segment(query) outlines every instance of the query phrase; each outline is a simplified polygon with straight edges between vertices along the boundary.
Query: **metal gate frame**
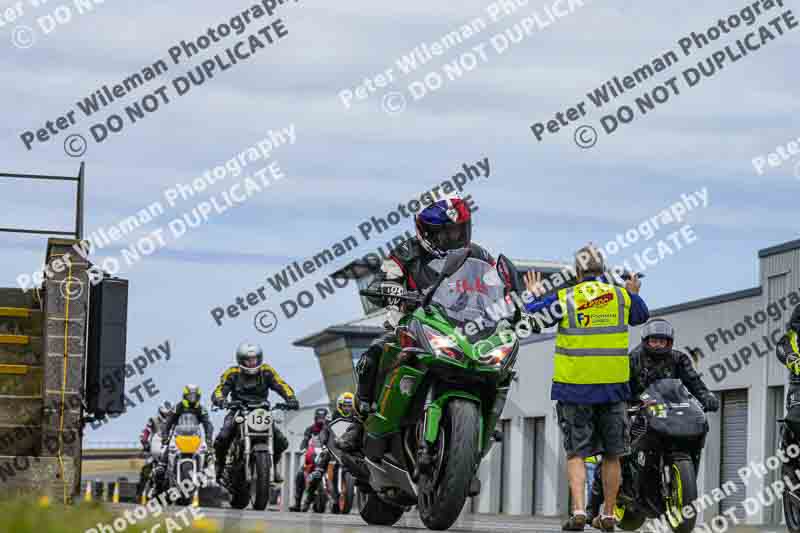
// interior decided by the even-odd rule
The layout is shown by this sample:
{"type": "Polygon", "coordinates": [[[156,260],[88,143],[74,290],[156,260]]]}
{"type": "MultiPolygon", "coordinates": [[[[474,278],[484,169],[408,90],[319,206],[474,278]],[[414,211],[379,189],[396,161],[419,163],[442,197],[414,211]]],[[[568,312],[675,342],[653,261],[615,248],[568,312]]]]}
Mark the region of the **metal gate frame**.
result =
{"type": "Polygon", "coordinates": [[[7,233],[37,234],[42,235],[60,235],[73,236],[77,240],[81,240],[83,236],[84,208],[84,170],[85,164],[81,162],[77,177],[67,176],[44,175],[13,173],[0,173],[0,178],[42,180],[59,181],[72,181],[77,182],[76,193],[76,204],[75,227],[74,231],[45,230],[41,229],[29,229],[25,228],[21,229],[0,227],[0,232],[7,233]]]}

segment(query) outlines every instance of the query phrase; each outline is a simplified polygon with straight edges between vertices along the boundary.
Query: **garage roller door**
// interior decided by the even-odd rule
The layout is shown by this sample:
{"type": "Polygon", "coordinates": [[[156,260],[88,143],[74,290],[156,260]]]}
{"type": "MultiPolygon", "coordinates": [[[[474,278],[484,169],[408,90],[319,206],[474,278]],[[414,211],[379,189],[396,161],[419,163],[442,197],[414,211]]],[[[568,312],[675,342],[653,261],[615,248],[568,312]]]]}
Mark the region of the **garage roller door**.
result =
{"type": "Polygon", "coordinates": [[[735,507],[735,515],[740,518],[745,518],[745,512],[742,503],[746,497],[746,486],[737,473],[739,469],[747,464],[747,443],[748,431],[747,427],[748,409],[748,401],[747,390],[725,391],[722,396],[721,439],[721,457],[720,480],[721,485],[733,480],[738,490],[720,502],[720,511],[723,512],[730,508],[735,507]]]}

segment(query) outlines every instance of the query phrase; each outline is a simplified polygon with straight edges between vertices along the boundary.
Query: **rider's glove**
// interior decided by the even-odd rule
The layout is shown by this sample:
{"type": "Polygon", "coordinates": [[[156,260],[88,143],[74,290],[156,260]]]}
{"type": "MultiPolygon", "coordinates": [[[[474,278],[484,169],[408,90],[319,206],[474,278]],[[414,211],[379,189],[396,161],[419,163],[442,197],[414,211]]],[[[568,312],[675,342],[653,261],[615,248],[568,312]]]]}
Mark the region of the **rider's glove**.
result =
{"type": "Polygon", "coordinates": [[[704,402],[705,410],[709,412],[717,412],[720,407],[720,403],[717,397],[713,393],[709,392],[704,398],[704,402]]]}
{"type": "Polygon", "coordinates": [[[396,282],[389,281],[380,283],[379,290],[383,295],[385,306],[391,306],[399,308],[403,300],[397,297],[406,295],[405,287],[401,284],[396,282]]]}
{"type": "Polygon", "coordinates": [[[300,406],[299,402],[297,399],[293,398],[285,401],[287,402],[285,402],[287,408],[291,410],[298,410],[300,406]]]}

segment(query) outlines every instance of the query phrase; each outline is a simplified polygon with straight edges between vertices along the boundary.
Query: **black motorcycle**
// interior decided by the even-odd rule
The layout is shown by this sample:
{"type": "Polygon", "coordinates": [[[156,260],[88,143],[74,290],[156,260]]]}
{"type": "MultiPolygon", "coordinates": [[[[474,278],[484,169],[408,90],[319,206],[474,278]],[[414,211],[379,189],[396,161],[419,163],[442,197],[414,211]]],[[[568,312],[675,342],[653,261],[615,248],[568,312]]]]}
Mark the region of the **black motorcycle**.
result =
{"type": "MultiPolygon", "coordinates": [[[[796,489],[800,484],[800,477],[796,474],[800,468],[800,458],[796,457],[787,461],[782,467],[782,479],[790,481],[791,487],[787,484],[783,490],[783,505],[786,524],[789,533],[800,533],[800,489],[796,489]]],[[[790,425],[785,419],[778,420],[781,427],[781,448],[785,453],[790,445],[800,443],[800,435],[795,434],[790,425]]]]}
{"type": "MultiPolygon", "coordinates": [[[[255,402],[228,401],[223,408],[234,412],[234,421],[237,425],[236,435],[229,450],[223,476],[224,483],[231,495],[231,507],[242,510],[252,501],[254,510],[265,510],[270,498],[272,460],[274,447],[274,423],[269,402],[263,400],[255,402]]],[[[277,404],[271,409],[278,410],[290,409],[284,404],[277,404]]]]}
{"type": "Polygon", "coordinates": [[[632,454],[623,458],[623,482],[614,512],[621,529],[630,531],[640,528],[648,518],[663,520],[675,533],[689,533],[695,528],[696,512],[690,517],[683,516],[683,509],[697,499],[696,476],[701,454],[709,428],[703,407],[698,400],[691,395],[679,379],[662,379],[651,384],[640,397],[641,405],[629,410],[631,421],[632,454]]]}

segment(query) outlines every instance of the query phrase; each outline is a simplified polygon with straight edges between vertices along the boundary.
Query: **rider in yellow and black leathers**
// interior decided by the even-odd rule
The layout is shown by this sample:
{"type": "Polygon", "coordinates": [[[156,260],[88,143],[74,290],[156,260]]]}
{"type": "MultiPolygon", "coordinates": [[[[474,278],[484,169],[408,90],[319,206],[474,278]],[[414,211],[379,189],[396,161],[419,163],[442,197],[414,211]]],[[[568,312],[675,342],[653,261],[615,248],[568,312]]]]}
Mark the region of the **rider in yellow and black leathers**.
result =
{"type": "MultiPolygon", "coordinates": [[[[219,407],[223,407],[229,395],[232,401],[255,402],[267,400],[269,391],[273,390],[282,397],[289,408],[296,409],[300,407],[293,390],[269,364],[263,363],[263,352],[260,346],[248,343],[242,343],[237,350],[237,366],[230,367],[222,375],[219,383],[212,396],[212,402],[219,407]]],[[[217,480],[221,479],[229,447],[235,435],[235,423],[233,419],[233,413],[229,411],[215,441],[216,465],[217,480]]],[[[288,447],[288,441],[281,431],[275,426],[274,435],[273,473],[276,481],[280,480],[278,465],[283,453],[288,447]]]]}
{"type": "Polygon", "coordinates": [[[786,367],[790,374],[788,393],[786,399],[786,425],[790,431],[784,432],[784,448],[791,444],[796,443],[794,439],[800,439],[800,304],[794,309],[787,327],[787,332],[777,344],[776,353],[778,360],[786,367]]]}

